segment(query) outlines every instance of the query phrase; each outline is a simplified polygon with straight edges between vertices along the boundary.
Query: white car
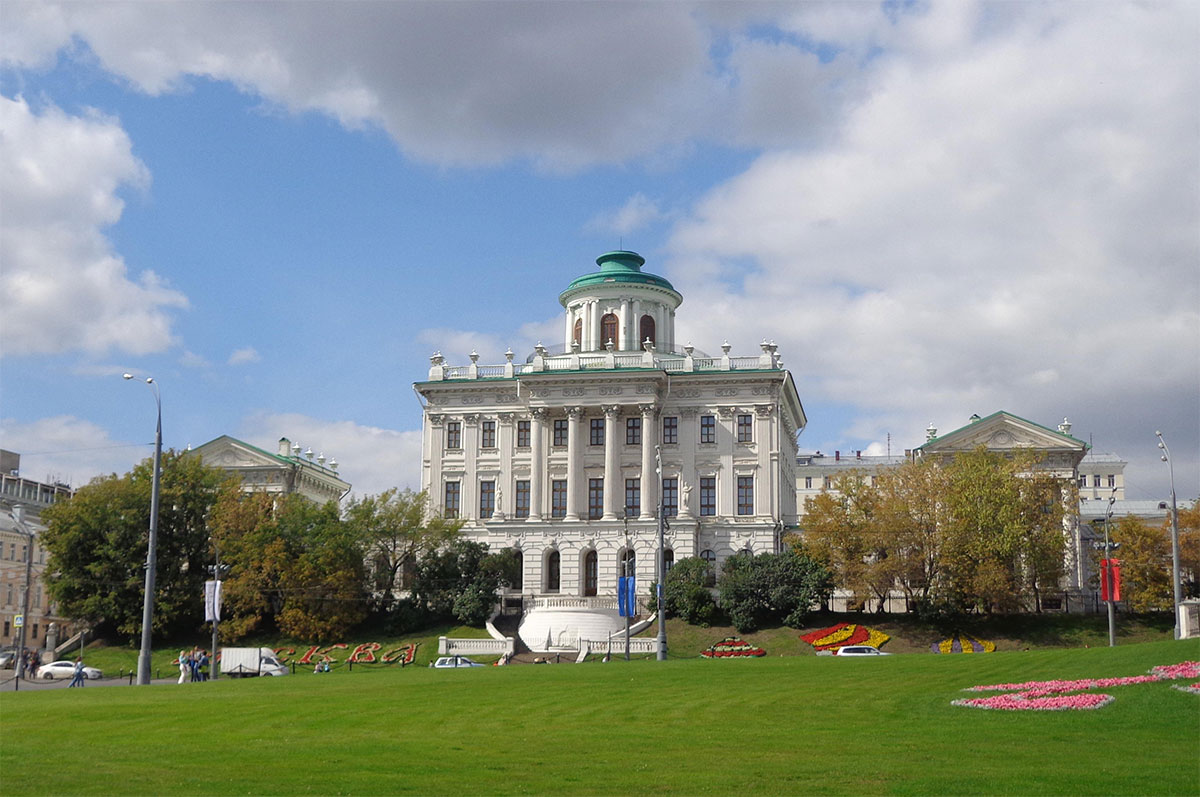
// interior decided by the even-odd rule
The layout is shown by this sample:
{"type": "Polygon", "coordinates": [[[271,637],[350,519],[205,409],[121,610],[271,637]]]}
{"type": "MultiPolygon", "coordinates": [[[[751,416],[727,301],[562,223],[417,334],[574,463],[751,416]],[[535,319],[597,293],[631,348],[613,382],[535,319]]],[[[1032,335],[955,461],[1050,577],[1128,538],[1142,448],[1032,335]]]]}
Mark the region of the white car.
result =
{"type": "Polygon", "coordinates": [[[880,650],[872,646],[862,645],[843,646],[836,650],[834,655],[839,656],[886,656],[891,654],[880,650]]]}
{"type": "MultiPolygon", "coordinates": [[[[43,665],[38,669],[37,677],[45,680],[62,679],[70,679],[74,676],[75,662],[67,660],[62,660],[43,665]]],[[[102,677],[102,672],[96,668],[85,666],[83,670],[85,678],[96,681],[102,677]]]]}
{"type": "Polygon", "coordinates": [[[476,662],[464,656],[447,656],[436,659],[430,666],[434,668],[460,668],[483,667],[486,665],[476,662]]]}

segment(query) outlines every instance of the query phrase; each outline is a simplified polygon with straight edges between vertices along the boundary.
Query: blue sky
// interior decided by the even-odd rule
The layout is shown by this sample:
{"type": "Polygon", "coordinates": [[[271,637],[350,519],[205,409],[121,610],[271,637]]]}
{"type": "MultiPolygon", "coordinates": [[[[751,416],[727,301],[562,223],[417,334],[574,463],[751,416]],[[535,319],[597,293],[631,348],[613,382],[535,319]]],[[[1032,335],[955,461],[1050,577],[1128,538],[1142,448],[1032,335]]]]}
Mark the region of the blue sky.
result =
{"type": "Polygon", "coordinates": [[[119,379],[125,370],[154,376],[163,390],[165,444],[183,448],[226,433],[268,448],[282,435],[336,458],[357,493],[418,485],[420,410],[410,384],[424,377],[433,350],[460,364],[474,347],[488,363],[562,337],[558,293],[607,249],[634,248],[683,293],[678,338],[714,352],[725,338],[746,355],[771,338],[794,373],[811,422],[800,439],[803,450],[900,450],[920,444],[930,422],[945,432],[1001,408],[1052,427],[1069,416],[1076,435],[1129,460],[1129,497],[1162,498],[1168,486],[1153,434],[1160,428],[1172,447],[1180,496],[1200,493],[1200,56],[1200,12],[1194,4],[935,4],[143,3],[9,3],[0,8],[0,296],[0,446],[23,453],[23,475],[82,483],[101,472],[123,472],[148,453],[154,405],[146,390],[119,379]]]}

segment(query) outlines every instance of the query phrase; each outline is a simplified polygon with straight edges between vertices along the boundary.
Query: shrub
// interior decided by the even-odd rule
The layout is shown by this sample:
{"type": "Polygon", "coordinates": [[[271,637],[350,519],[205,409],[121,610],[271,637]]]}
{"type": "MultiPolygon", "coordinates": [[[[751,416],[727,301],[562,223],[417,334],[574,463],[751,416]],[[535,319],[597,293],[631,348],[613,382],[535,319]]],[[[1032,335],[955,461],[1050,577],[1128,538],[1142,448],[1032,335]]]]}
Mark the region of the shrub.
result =
{"type": "Polygon", "coordinates": [[[737,555],[726,560],[718,583],[718,606],[727,613],[733,625],[741,632],[753,631],[765,624],[776,622],[795,628],[801,627],[812,606],[828,595],[831,588],[831,577],[825,567],[809,557],[790,551],[781,554],[737,555]]]}
{"type": "MultiPolygon", "coordinates": [[[[704,585],[710,576],[710,569],[707,562],[694,557],[688,557],[677,561],[667,573],[664,582],[664,599],[668,617],[677,617],[691,624],[706,627],[716,620],[718,612],[715,601],[709,589],[704,585]]],[[[651,611],[656,611],[657,592],[656,585],[652,585],[651,611]]]]}

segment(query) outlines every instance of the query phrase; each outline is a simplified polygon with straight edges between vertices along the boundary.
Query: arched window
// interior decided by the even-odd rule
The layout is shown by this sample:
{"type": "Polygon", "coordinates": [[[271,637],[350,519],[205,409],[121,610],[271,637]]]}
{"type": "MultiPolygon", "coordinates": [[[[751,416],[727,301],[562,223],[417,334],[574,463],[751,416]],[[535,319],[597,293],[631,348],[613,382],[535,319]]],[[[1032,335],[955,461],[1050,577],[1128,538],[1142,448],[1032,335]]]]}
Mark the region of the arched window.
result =
{"type": "Polygon", "coordinates": [[[674,564],[674,553],[672,549],[665,549],[663,554],[664,568],[664,572],[669,572],[674,564]]]}
{"type": "Polygon", "coordinates": [[[656,340],[656,330],[654,318],[648,314],[641,317],[639,325],[639,331],[638,348],[640,348],[648,338],[653,344],[656,340]]]}
{"type": "Polygon", "coordinates": [[[622,552],[621,562],[620,575],[625,577],[636,576],[636,555],[634,549],[627,549],[622,552]]]}
{"type": "Polygon", "coordinates": [[[551,550],[547,557],[546,563],[545,588],[547,592],[558,592],[560,588],[560,553],[556,550],[551,550]]]}
{"type": "Polygon", "coordinates": [[[513,581],[511,588],[517,590],[523,589],[523,552],[519,550],[515,550],[514,560],[514,572],[512,573],[513,581]]]}
{"type": "Polygon", "coordinates": [[[573,331],[573,342],[582,346],[582,332],[583,322],[581,318],[576,320],[573,331]]]}
{"type": "Polygon", "coordinates": [[[595,550],[591,550],[585,555],[584,562],[584,596],[597,596],[598,578],[597,555],[595,550]]]}
{"type": "Polygon", "coordinates": [[[619,349],[620,345],[618,330],[618,320],[616,314],[608,313],[601,318],[601,338],[600,342],[601,346],[606,346],[610,340],[613,342],[615,347],[619,349]]]}
{"type": "Polygon", "coordinates": [[[700,558],[708,565],[707,573],[705,579],[704,586],[709,587],[715,586],[716,580],[716,557],[714,551],[707,549],[700,552],[700,558]]]}

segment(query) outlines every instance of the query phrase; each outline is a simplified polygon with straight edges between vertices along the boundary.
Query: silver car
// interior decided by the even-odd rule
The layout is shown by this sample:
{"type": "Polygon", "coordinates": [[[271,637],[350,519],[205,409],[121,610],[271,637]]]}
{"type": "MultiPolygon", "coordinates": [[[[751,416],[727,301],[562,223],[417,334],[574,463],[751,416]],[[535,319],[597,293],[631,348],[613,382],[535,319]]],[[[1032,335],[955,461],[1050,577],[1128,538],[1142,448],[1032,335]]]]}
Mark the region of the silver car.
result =
{"type": "MultiPolygon", "coordinates": [[[[75,663],[66,659],[43,665],[38,669],[37,677],[47,680],[60,679],[70,679],[74,676],[75,663]]],[[[90,680],[99,680],[102,676],[102,672],[96,668],[85,666],[83,669],[84,677],[90,680]]]]}
{"type": "Polygon", "coordinates": [[[886,656],[891,654],[881,651],[873,646],[861,645],[854,645],[850,646],[845,646],[837,649],[834,655],[839,656],[886,656]]]}
{"type": "Polygon", "coordinates": [[[436,659],[431,665],[434,668],[461,668],[482,667],[486,665],[476,662],[464,656],[447,656],[436,659]]]}

